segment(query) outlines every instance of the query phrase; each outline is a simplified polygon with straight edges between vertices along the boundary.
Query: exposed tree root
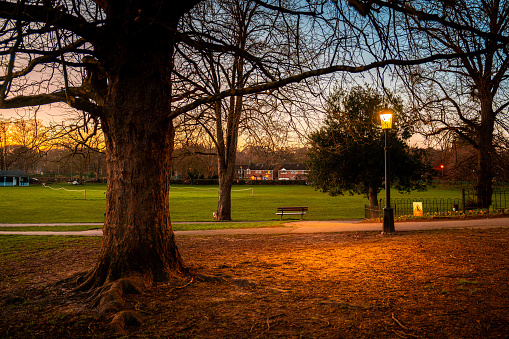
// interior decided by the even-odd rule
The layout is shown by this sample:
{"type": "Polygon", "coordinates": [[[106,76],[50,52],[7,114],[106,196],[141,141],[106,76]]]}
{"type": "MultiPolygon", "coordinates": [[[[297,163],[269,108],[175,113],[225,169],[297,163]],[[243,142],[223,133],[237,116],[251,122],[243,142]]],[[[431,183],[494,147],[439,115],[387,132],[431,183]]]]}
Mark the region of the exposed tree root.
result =
{"type": "Polygon", "coordinates": [[[77,286],[70,290],[72,293],[84,295],[86,303],[91,307],[96,309],[99,313],[104,315],[110,320],[109,324],[117,333],[123,335],[127,334],[130,327],[139,327],[143,322],[143,316],[135,310],[127,309],[126,302],[126,296],[140,294],[153,282],[149,279],[139,274],[133,274],[127,277],[121,278],[114,281],[105,283],[101,286],[97,286],[97,281],[93,272],[81,272],[58,282],[54,285],[77,286]]]}
{"type": "Polygon", "coordinates": [[[134,275],[119,279],[110,283],[107,283],[91,292],[91,296],[88,300],[92,306],[97,308],[100,313],[106,315],[111,315],[110,325],[114,328],[117,333],[122,334],[126,334],[129,327],[139,327],[143,322],[143,318],[140,313],[134,310],[126,309],[125,296],[136,294],[142,294],[146,286],[146,280],[140,275],[134,275]]]}
{"type": "MultiPolygon", "coordinates": [[[[129,303],[126,302],[126,297],[130,295],[143,294],[146,289],[156,284],[150,277],[139,274],[135,274],[109,282],[102,282],[92,271],[90,272],[76,274],[59,282],[58,285],[75,286],[71,291],[85,296],[85,301],[90,307],[94,308],[101,314],[105,315],[109,320],[109,324],[119,335],[125,335],[129,333],[129,330],[138,327],[144,322],[144,318],[141,313],[133,309],[129,309],[129,303]]],[[[184,288],[195,281],[203,281],[215,284],[229,284],[251,288],[258,288],[259,284],[251,280],[224,275],[205,275],[197,273],[191,273],[187,271],[173,274],[172,277],[177,277],[181,278],[184,276],[190,277],[189,281],[182,285],[174,287],[171,291],[184,288]]],[[[172,281],[170,276],[167,281],[172,281]]]]}
{"type": "Polygon", "coordinates": [[[85,296],[85,301],[88,305],[107,317],[110,321],[110,326],[119,334],[123,335],[127,334],[129,327],[139,327],[143,322],[143,317],[138,311],[126,309],[125,296],[136,294],[142,294],[147,285],[146,280],[141,275],[136,274],[110,282],[102,284],[102,286],[90,288],[98,283],[94,282],[94,276],[93,272],[80,272],[57,282],[53,286],[68,287],[77,286],[67,291],[76,294],[80,294],[85,296]]]}
{"type": "Polygon", "coordinates": [[[117,333],[122,334],[127,334],[129,327],[139,327],[143,323],[143,319],[142,315],[138,312],[133,310],[126,310],[118,312],[114,315],[110,323],[110,325],[117,333]]]}

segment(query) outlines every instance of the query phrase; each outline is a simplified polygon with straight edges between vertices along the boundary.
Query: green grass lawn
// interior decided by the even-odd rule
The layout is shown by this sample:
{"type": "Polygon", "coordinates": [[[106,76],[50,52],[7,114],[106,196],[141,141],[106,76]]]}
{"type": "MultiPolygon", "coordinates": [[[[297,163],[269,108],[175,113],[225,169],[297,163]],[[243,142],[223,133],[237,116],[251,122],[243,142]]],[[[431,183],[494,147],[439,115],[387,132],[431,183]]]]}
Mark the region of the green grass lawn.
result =
{"type": "MultiPolygon", "coordinates": [[[[366,200],[361,196],[354,196],[332,197],[314,190],[312,186],[234,186],[232,190],[232,219],[238,221],[278,220],[280,218],[275,214],[277,206],[309,206],[309,212],[304,218],[310,220],[320,220],[343,219],[362,218],[364,214],[363,206],[366,200]]],[[[188,221],[197,221],[212,220],[212,213],[216,210],[218,197],[216,188],[208,187],[198,187],[194,189],[184,186],[172,188],[170,192],[170,208],[173,221],[183,220],[188,221]]]]}
{"type": "Polygon", "coordinates": [[[69,191],[61,190],[54,190],[39,185],[26,187],[0,187],[0,223],[54,223],[77,222],[103,222],[106,203],[105,195],[106,189],[105,184],[99,184],[79,186],[75,186],[68,184],[51,186],[57,188],[65,188],[69,191]],[[86,200],[84,200],[84,191],[86,188],[86,200]]]}
{"type": "MultiPolygon", "coordinates": [[[[52,185],[53,188],[63,188],[67,190],[56,190],[41,186],[19,187],[0,187],[0,223],[61,223],[70,222],[74,223],[103,222],[106,205],[106,184],[88,184],[81,186],[75,186],[68,184],[52,185]]],[[[279,221],[279,216],[275,215],[277,206],[308,206],[309,210],[304,219],[311,220],[358,219],[364,217],[364,205],[368,201],[362,195],[331,197],[314,189],[310,186],[233,186],[232,195],[232,220],[237,221],[279,221]]],[[[217,205],[217,186],[183,186],[175,185],[170,189],[170,207],[172,222],[192,222],[212,221],[217,205]]],[[[405,197],[436,198],[461,198],[461,190],[432,188],[427,191],[401,195],[396,191],[391,192],[392,198],[405,197]]],[[[378,197],[385,196],[383,190],[378,197]]]]}
{"type": "MultiPolygon", "coordinates": [[[[236,223],[224,222],[188,223],[173,222],[172,229],[176,231],[211,230],[222,229],[256,228],[277,227],[281,227],[285,221],[271,221],[267,222],[248,222],[236,223]]],[[[101,229],[103,226],[95,225],[55,225],[53,226],[4,226],[0,227],[0,231],[32,232],[37,231],[64,232],[69,231],[83,231],[97,229],[101,229]]]]}

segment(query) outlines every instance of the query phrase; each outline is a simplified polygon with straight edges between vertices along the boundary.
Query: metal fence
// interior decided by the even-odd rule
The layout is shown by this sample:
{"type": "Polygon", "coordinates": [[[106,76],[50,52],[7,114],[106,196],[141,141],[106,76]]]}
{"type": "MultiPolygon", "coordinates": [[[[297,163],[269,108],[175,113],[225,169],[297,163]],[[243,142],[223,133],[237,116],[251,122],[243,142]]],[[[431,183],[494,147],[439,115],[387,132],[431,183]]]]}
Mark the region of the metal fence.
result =
{"type": "MultiPolygon", "coordinates": [[[[423,199],[415,198],[399,198],[391,199],[391,207],[393,208],[395,217],[406,216],[414,216],[414,202],[421,202],[423,215],[445,215],[459,213],[471,214],[497,212],[503,211],[509,208],[509,189],[494,188],[491,197],[491,202],[486,197],[490,194],[483,194],[479,197],[476,191],[472,189],[463,189],[460,197],[452,199],[450,198],[427,198],[423,199]]],[[[379,218],[383,216],[383,208],[385,205],[385,199],[379,199],[379,206],[365,205],[365,219],[379,218]]]]}
{"type": "Polygon", "coordinates": [[[370,219],[381,218],[382,216],[380,204],[379,206],[369,205],[365,205],[365,219],[370,219]]]}
{"type": "Polygon", "coordinates": [[[509,207],[509,189],[501,188],[495,188],[490,192],[477,192],[472,189],[467,190],[463,188],[463,199],[465,210],[473,210],[481,208],[485,209],[490,208],[491,211],[501,210],[509,207]]]}

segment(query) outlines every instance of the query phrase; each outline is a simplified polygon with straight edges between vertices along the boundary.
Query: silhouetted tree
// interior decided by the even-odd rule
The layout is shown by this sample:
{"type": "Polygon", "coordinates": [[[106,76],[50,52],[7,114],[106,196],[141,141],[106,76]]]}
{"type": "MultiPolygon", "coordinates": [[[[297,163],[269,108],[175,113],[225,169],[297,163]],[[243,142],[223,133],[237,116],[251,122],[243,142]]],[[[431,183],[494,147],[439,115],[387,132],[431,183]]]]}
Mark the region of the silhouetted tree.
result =
{"type": "Polygon", "coordinates": [[[393,44],[393,50],[412,58],[420,58],[437,53],[456,53],[477,52],[478,54],[450,60],[437,61],[423,67],[411,66],[400,68],[398,73],[405,84],[413,103],[414,112],[424,124],[423,134],[431,138],[456,140],[458,138],[467,142],[473,147],[475,156],[473,173],[477,182],[475,187],[479,206],[491,206],[492,187],[499,150],[505,145],[509,128],[507,121],[508,94],[509,56],[507,45],[507,36],[509,32],[509,1],[489,0],[482,1],[468,0],[451,1],[447,0],[414,1],[413,5],[426,14],[437,10],[441,20],[458,23],[454,28],[439,21],[423,21],[412,15],[405,15],[394,21],[411,38],[404,46],[393,44]]]}
{"type": "Polygon", "coordinates": [[[405,141],[412,135],[412,129],[404,114],[403,107],[400,99],[388,94],[385,100],[383,95],[374,90],[367,87],[356,87],[347,92],[339,90],[333,93],[330,97],[326,108],[327,114],[324,127],[310,136],[309,157],[309,162],[311,169],[308,177],[316,188],[335,196],[346,191],[352,193],[363,194],[368,197],[370,205],[378,205],[377,193],[383,188],[384,180],[384,134],[379,122],[379,113],[385,108],[393,108],[395,121],[390,133],[391,157],[391,181],[400,191],[414,189],[423,189],[422,177],[427,171],[421,150],[410,148],[405,141]]]}

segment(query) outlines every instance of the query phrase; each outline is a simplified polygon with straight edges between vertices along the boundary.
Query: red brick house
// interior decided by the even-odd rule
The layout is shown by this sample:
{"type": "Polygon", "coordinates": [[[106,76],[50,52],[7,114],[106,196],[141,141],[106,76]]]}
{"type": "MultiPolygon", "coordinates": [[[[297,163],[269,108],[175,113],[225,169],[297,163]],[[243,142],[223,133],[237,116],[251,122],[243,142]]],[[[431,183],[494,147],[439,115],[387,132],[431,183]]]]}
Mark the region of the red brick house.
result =
{"type": "Polygon", "coordinates": [[[274,165],[256,164],[250,164],[248,165],[236,165],[235,174],[235,178],[239,179],[258,180],[274,180],[274,165]]]}
{"type": "Polygon", "coordinates": [[[236,165],[235,170],[234,179],[239,180],[243,179],[248,180],[306,180],[309,172],[309,168],[307,164],[301,163],[288,163],[280,166],[261,164],[236,165]]]}
{"type": "Polygon", "coordinates": [[[278,172],[278,180],[306,180],[309,172],[309,168],[307,164],[301,163],[288,163],[282,165],[278,172]]]}

